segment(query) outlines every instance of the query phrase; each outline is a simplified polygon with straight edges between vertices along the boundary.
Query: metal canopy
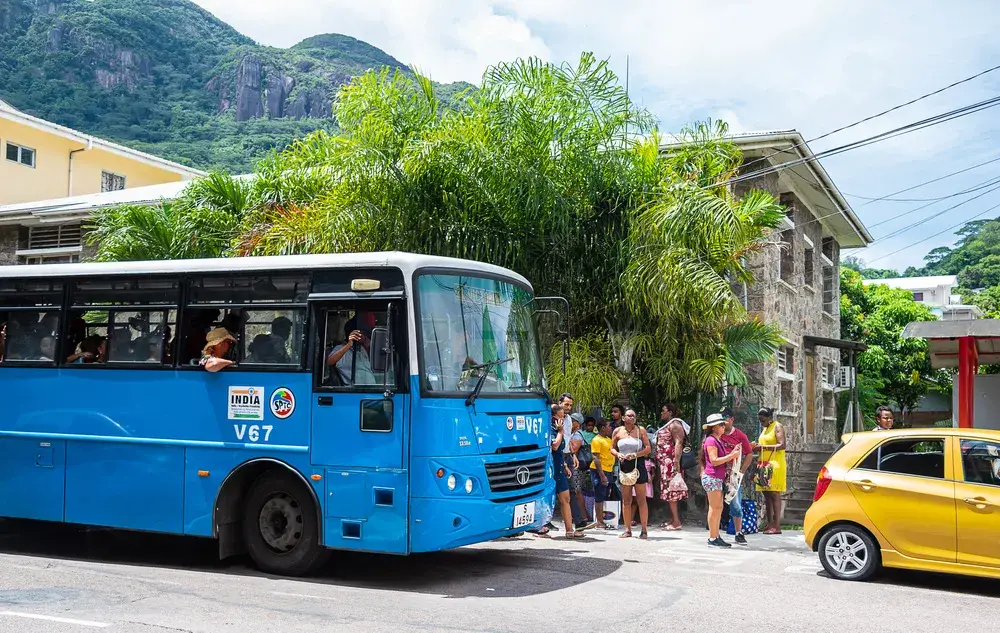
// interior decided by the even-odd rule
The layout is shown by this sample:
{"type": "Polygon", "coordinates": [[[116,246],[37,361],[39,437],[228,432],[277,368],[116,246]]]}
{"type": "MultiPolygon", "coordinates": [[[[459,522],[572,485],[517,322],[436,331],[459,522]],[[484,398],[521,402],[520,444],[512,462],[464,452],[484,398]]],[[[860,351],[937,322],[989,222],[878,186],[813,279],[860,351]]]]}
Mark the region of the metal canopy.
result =
{"type": "Polygon", "coordinates": [[[989,365],[1000,364],[1000,319],[971,319],[951,321],[929,321],[911,322],[903,329],[902,338],[922,338],[927,340],[933,368],[959,368],[959,359],[960,339],[967,338],[974,339],[979,365],[989,365]]]}

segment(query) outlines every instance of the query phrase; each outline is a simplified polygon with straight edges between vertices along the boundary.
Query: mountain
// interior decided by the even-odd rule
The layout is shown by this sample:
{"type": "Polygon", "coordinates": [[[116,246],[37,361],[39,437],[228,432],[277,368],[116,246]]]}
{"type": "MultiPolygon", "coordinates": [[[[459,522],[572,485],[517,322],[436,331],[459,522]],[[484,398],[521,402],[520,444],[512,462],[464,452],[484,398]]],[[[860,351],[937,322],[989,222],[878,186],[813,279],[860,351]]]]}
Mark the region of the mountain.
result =
{"type": "MultiPolygon", "coordinates": [[[[188,0],[0,0],[0,99],[30,114],[195,167],[249,172],[255,159],[317,129],[335,130],[331,107],[337,88],[370,68],[387,66],[410,73],[405,65],[380,49],[344,34],[315,35],[287,49],[262,46],[188,0]]],[[[435,85],[439,95],[446,102],[468,84],[435,85]]]]}

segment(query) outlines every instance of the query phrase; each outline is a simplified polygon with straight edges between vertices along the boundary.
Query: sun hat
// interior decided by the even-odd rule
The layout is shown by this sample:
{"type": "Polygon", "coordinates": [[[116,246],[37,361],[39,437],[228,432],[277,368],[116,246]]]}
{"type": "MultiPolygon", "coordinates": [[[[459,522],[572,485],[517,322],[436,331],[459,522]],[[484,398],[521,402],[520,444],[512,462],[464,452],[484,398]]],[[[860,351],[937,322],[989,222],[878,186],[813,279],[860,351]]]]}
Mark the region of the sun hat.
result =
{"type": "Polygon", "coordinates": [[[582,424],[584,423],[584,418],[582,414],[577,412],[570,415],[571,419],[582,424]]]}
{"type": "Polygon", "coordinates": [[[710,427],[718,425],[724,423],[725,419],[720,413],[714,413],[707,416],[706,422],[703,426],[703,429],[709,429],[710,427]]]}
{"type": "Polygon", "coordinates": [[[226,340],[235,342],[236,340],[225,327],[217,327],[208,332],[206,336],[206,342],[205,349],[213,347],[226,340]]]}

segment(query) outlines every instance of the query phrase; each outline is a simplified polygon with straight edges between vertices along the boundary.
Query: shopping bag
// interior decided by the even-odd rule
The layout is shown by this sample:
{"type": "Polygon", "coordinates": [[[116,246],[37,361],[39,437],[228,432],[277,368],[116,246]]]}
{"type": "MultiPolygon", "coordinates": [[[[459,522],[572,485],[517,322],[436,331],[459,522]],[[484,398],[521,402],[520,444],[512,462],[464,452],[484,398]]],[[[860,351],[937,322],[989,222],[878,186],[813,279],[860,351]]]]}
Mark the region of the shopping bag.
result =
{"type": "MultiPolygon", "coordinates": [[[[744,535],[758,533],[758,516],[756,503],[754,500],[742,499],[743,517],[742,528],[744,535]]],[[[735,535],[734,521],[730,518],[726,532],[730,535],[735,535]]]]}
{"type": "Polygon", "coordinates": [[[607,526],[613,528],[617,528],[621,511],[621,501],[605,501],[603,505],[604,510],[603,517],[598,518],[597,520],[607,526]]]}

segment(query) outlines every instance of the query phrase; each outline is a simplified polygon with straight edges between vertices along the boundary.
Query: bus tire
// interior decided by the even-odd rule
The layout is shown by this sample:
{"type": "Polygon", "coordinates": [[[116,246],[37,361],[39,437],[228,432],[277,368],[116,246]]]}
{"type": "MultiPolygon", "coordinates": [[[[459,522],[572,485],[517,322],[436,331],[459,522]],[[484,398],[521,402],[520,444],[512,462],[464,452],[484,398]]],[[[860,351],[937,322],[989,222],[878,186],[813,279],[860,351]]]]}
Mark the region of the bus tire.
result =
{"type": "Polygon", "coordinates": [[[247,549],[254,562],[262,571],[284,576],[301,576],[309,574],[327,561],[329,551],[320,544],[317,509],[309,490],[291,474],[277,469],[270,469],[262,474],[253,484],[244,502],[243,531],[247,549]]]}

